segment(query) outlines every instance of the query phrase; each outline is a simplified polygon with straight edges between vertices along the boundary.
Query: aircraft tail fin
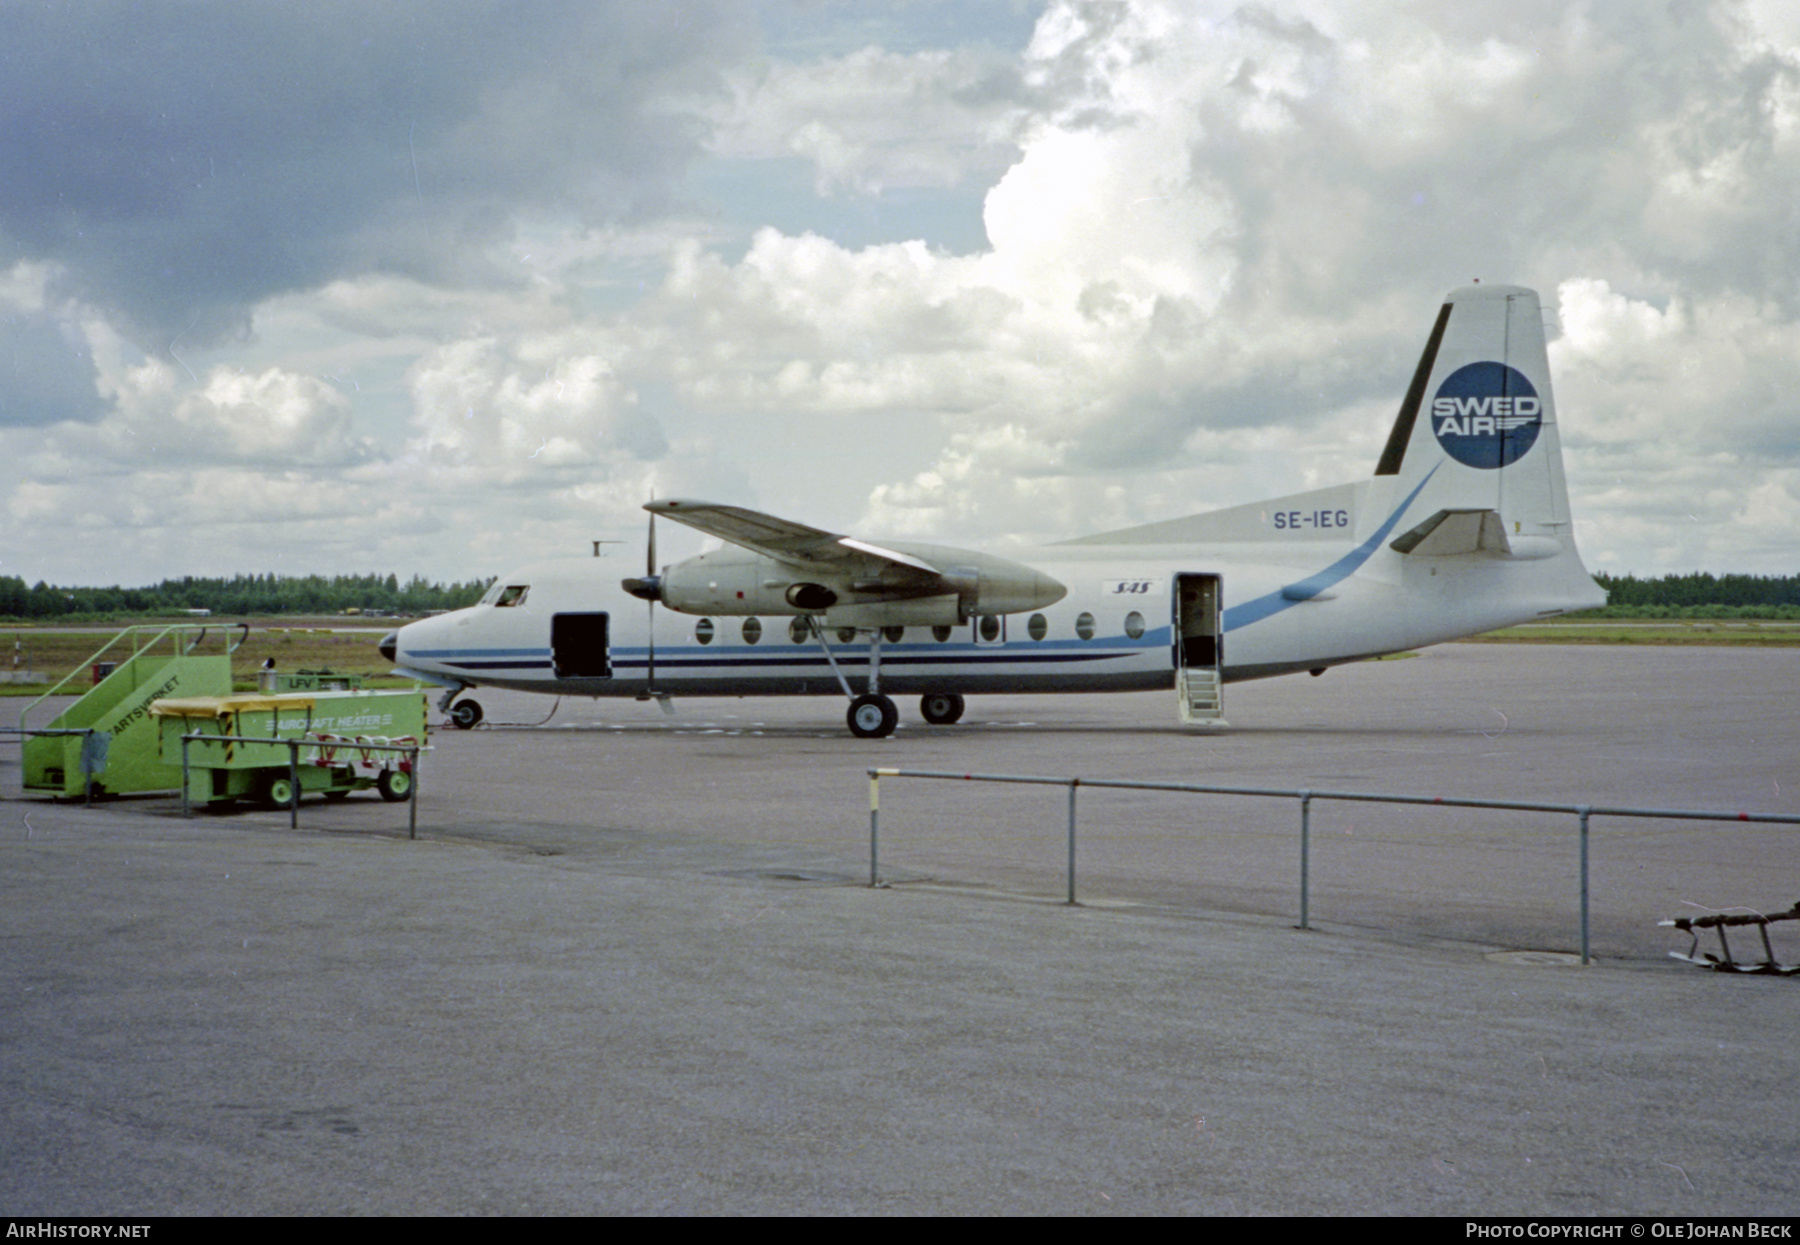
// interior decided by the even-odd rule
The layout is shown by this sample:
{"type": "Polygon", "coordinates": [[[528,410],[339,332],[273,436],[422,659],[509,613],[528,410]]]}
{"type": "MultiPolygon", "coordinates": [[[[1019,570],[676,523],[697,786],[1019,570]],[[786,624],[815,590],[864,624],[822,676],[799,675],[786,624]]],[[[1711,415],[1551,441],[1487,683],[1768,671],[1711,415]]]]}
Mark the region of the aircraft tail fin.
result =
{"type": "Polygon", "coordinates": [[[1416,497],[1407,514],[1425,517],[1417,546],[1450,515],[1484,515],[1475,528],[1480,548],[1531,558],[1574,548],[1540,303],[1536,292],[1516,286],[1476,285],[1453,291],[1440,310],[1374,475],[1395,478],[1399,497],[1416,497]]]}

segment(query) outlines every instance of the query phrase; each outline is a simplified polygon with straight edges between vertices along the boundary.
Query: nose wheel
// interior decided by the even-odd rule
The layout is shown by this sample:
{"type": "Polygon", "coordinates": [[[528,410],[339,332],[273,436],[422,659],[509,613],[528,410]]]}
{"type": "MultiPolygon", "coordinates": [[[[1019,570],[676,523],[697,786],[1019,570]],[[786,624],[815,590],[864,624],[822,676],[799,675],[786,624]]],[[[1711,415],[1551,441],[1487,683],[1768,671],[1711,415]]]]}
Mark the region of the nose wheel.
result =
{"type": "Polygon", "coordinates": [[[893,701],[883,694],[866,694],[852,699],[847,716],[848,727],[853,734],[862,738],[885,738],[895,730],[898,720],[898,711],[893,701]]]}
{"type": "Polygon", "coordinates": [[[484,719],[483,707],[477,701],[465,699],[457,702],[448,710],[451,723],[456,729],[467,730],[472,729],[484,719]]]}

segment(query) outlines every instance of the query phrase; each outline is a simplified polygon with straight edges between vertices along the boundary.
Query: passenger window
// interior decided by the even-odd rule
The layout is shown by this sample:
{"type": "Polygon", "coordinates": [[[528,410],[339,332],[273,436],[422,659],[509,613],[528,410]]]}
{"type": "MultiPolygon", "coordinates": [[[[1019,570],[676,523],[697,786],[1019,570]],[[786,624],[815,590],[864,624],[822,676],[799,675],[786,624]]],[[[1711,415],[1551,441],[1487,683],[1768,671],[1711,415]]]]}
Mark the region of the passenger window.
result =
{"type": "Polygon", "coordinates": [[[1093,639],[1096,629],[1096,622],[1092,613],[1084,612],[1077,617],[1075,624],[1076,633],[1080,639],[1085,641],[1093,639]]]}
{"type": "Polygon", "coordinates": [[[709,618],[702,618],[695,626],[694,633],[696,640],[703,645],[710,644],[715,634],[715,623],[709,618]]]}
{"type": "Polygon", "coordinates": [[[839,627],[836,631],[836,635],[840,643],[848,644],[854,641],[856,637],[856,632],[855,628],[849,627],[839,627]]]}
{"type": "Polygon", "coordinates": [[[1001,628],[1000,618],[995,615],[987,615],[980,617],[979,630],[981,638],[986,641],[994,641],[1000,636],[1001,628]]]}
{"type": "Polygon", "coordinates": [[[745,619],[742,625],[742,638],[746,644],[753,645],[759,642],[763,633],[762,623],[755,617],[750,617],[745,619]]]}
{"type": "Polygon", "coordinates": [[[1145,633],[1145,621],[1142,615],[1136,611],[1131,611],[1124,620],[1124,629],[1127,636],[1131,639],[1136,640],[1142,638],[1145,633]]]}
{"type": "Polygon", "coordinates": [[[1046,638],[1048,631],[1047,619],[1041,614],[1033,614],[1028,622],[1028,632],[1032,640],[1041,641],[1046,638]]]}
{"type": "Polygon", "coordinates": [[[529,585],[509,585],[501,593],[495,602],[496,607],[511,607],[521,605],[525,602],[529,589],[529,585]]]}
{"type": "Polygon", "coordinates": [[[792,617],[789,627],[789,633],[791,641],[796,644],[803,644],[810,638],[810,624],[807,616],[801,615],[792,617]]]}
{"type": "Polygon", "coordinates": [[[890,626],[883,629],[883,638],[890,643],[899,643],[904,638],[904,626],[890,626]]]}
{"type": "Polygon", "coordinates": [[[950,640],[954,630],[951,626],[943,625],[938,625],[931,628],[932,635],[935,641],[942,643],[950,640]]]}

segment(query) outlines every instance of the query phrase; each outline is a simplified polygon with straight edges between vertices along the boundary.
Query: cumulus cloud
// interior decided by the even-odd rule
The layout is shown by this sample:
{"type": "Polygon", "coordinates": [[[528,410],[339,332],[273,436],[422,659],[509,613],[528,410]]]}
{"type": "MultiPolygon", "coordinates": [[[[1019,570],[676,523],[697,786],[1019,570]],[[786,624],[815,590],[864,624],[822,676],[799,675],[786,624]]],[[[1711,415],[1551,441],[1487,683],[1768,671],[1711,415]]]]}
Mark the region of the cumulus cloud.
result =
{"type": "Polygon", "coordinates": [[[8,5],[0,13],[0,168],[0,238],[28,257],[57,261],[66,291],[105,311],[142,342],[160,347],[179,335],[196,344],[248,332],[252,310],[265,297],[374,269],[450,285],[493,280],[481,248],[506,234],[518,207],[534,205],[593,222],[656,208],[698,143],[694,128],[652,104],[662,93],[702,89],[735,25],[731,7],[703,0],[657,5],[596,5],[538,0],[498,8],[405,1],[382,4],[128,6],[86,0],[53,6],[8,5]]]}
{"type": "Polygon", "coordinates": [[[416,433],[407,452],[443,483],[466,479],[567,483],[609,461],[658,458],[669,449],[655,421],[639,410],[636,396],[621,381],[603,340],[578,332],[502,340],[489,338],[459,341],[430,353],[414,367],[410,380],[414,396],[416,433]]]}
{"type": "Polygon", "coordinates": [[[372,447],[352,435],[350,400],[320,380],[271,369],[254,376],[218,369],[213,370],[204,389],[183,396],[172,412],[173,421],[188,432],[201,452],[241,462],[269,465],[346,466],[369,457],[372,447]]]}
{"type": "Polygon", "coordinates": [[[716,155],[738,159],[802,158],[813,164],[816,193],[877,195],[889,188],[956,186],[972,175],[997,172],[1012,153],[1013,130],[1023,120],[1022,87],[1016,64],[991,49],[938,49],[898,54],[871,45],[847,55],[803,63],[773,61],[735,69],[727,76],[729,98],[703,109],[713,126],[709,146],[716,155]]]}
{"type": "Polygon", "coordinates": [[[668,290],[699,309],[668,324],[705,332],[681,367],[688,400],[738,409],[832,408],[905,418],[936,413],[946,446],[928,471],[874,488],[868,520],[944,535],[973,524],[994,535],[1046,527],[1041,493],[1060,477],[1071,514],[1106,493],[1085,483],[1135,471],[1141,502],[1220,491],[1205,462],[1238,463],[1221,502],[1366,472],[1414,363],[1439,293],[1477,276],[1563,289],[1570,445],[1600,444],[1647,420],[1705,476],[1707,496],[1732,497],[1786,457],[1794,388],[1795,156],[1797,53],[1790,34],[1728,4],[1647,13],[1622,6],[1523,5],[1476,20],[1307,2],[1260,6],[1068,3],[1048,6],[1019,70],[1033,112],[1014,127],[1021,155],[986,195],[987,254],[948,258],[901,245],[850,250],[822,238],[760,233],[737,264],[694,252],[678,259],[668,290]],[[1577,346],[1595,333],[1585,282],[1602,282],[1662,308],[1684,295],[1709,328],[1657,343],[1610,330],[1598,353],[1623,376],[1640,354],[1662,362],[1638,388],[1592,384],[1577,346]],[[1299,432],[1312,453],[1296,483],[1289,448],[1257,454],[1270,426],[1299,432]],[[1680,428],[1696,409],[1716,411],[1729,447],[1680,428]],[[1056,451],[1021,475],[1014,448],[1021,435],[1056,451]]]}
{"type": "MultiPolygon", "coordinates": [[[[732,5],[443,7],[311,10],[11,8],[0,17],[0,101],[18,121],[0,137],[0,160],[39,176],[0,178],[0,236],[24,262],[0,279],[0,345],[24,364],[0,409],[14,517],[66,504],[130,525],[140,472],[237,470],[267,497],[310,483],[352,516],[356,488],[379,491],[389,520],[371,540],[457,579],[475,571],[463,561],[641,531],[643,498],[677,491],[962,543],[1057,538],[1330,483],[1370,471],[1443,292],[1479,277],[1543,291],[1583,547],[1621,569],[1779,563],[1795,509],[1800,299],[1800,25],[1774,0],[1721,0],[1671,7],[1538,1],[1447,10],[1407,5],[1051,0],[1015,49],[856,34],[791,40],[766,59],[732,5]],[[696,185],[753,185],[773,161],[806,162],[817,201],[869,205],[925,187],[981,216],[987,245],[951,250],[926,238],[856,247],[830,229],[773,228],[760,203],[710,202],[696,185]],[[338,357],[371,363],[361,388],[339,383],[338,357]],[[689,165],[729,174],[681,182],[689,165]],[[113,473],[85,493],[81,472],[113,473]]],[[[771,175],[766,195],[808,192],[771,175]]],[[[884,9],[889,28],[926,9],[884,9]]],[[[850,22],[830,5],[804,15],[850,22]]]]}

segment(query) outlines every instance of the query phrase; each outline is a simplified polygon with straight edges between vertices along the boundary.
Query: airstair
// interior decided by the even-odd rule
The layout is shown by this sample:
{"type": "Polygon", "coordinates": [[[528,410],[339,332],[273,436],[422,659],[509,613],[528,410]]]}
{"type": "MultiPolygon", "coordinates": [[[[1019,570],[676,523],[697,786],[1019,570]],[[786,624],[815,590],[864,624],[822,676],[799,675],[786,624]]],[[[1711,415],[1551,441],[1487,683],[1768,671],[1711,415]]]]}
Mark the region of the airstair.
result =
{"type": "Polygon", "coordinates": [[[1223,717],[1220,663],[1222,640],[1222,584],[1219,575],[1208,573],[1181,573],[1174,577],[1174,603],[1176,683],[1179,719],[1185,725],[1215,728],[1228,727],[1223,717]]]}
{"type": "Polygon", "coordinates": [[[248,636],[247,625],[228,630],[190,625],[128,627],[27,707],[19,718],[22,732],[32,709],[50,697],[77,692],[90,672],[94,683],[44,729],[23,734],[22,784],[25,791],[72,797],[180,788],[180,767],[163,763],[159,754],[159,728],[149,709],[151,702],[170,696],[224,696],[232,691],[231,654],[248,636]]]}
{"type": "Polygon", "coordinates": [[[1178,672],[1178,689],[1180,720],[1186,725],[1225,725],[1222,718],[1222,693],[1219,672],[1215,667],[1185,667],[1178,672]]]}

